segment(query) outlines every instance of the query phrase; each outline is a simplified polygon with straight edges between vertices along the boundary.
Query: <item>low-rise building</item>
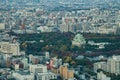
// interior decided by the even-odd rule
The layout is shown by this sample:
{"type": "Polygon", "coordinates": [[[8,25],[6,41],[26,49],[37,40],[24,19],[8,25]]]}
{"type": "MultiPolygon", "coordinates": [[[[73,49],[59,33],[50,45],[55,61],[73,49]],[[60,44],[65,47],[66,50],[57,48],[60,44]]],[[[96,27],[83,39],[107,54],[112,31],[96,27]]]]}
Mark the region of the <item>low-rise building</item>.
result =
{"type": "Polygon", "coordinates": [[[34,74],[32,73],[27,72],[23,72],[19,71],[20,72],[13,72],[12,75],[14,77],[18,80],[34,80],[34,74]]]}
{"type": "Polygon", "coordinates": [[[36,76],[36,80],[46,80],[57,79],[57,75],[51,72],[46,72],[48,73],[37,73],[36,76]]]}
{"type": "Polygon", "coordinates": [[[40,64],[34,65],[30,64],[29,67],[29,71],[32,73],[47,73],[47,66],[40,64]]]}
{"type": "Polygon", "coordinates": [[[12,43],[3,41],[3,43],[2,41],[0,45],[2,46],[0,47],[1,49],[0,48],[1,52],[8,54],[16,55],[20,55],[20,50],[19,43],[12,43]]]}

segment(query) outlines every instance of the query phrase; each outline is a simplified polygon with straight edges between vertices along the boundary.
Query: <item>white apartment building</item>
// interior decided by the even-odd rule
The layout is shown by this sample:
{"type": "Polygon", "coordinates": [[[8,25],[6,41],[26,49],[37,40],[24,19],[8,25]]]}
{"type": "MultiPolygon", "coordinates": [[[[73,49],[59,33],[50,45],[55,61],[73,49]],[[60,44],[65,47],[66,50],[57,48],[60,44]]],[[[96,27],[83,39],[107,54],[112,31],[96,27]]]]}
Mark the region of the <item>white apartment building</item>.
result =
{"type": "Polygon", "coordinates": [[[48,73],[37,73],[36,78],[36,80],[46,80],[57,79],[57,75],[51,72],[46,72],[48,73]]]}
{"type": "Polygon", "coordinates": [[[94,63],[94,72],[98,73],[97,72],[98,69],[102,69],[102,70],[106,71],[107,67],[107,63],[105,62],[98,62],[94,63]]]}
{"type": "Polygon", "coordinates": [[[0,47],[1,45],[0,50],[2,52],[8,54],[16,55],[20,55],[20,50],[19,43],[15,43],[5,42],[1,42],[0,47]]]}
{"type": "Polygon", "coordinates": [[[34,65],[30,64],[29,67],[29,71],[32,73],[47,73],[47,66],[40,64],[34,65]]]}
{"type": "Polygon", "coordinates": [[[27,69],[28,69],[28,65],[29,67],[28,63],[28,59],[27,58],[23,58],[22,61],[24,67],[22,68],[27,69]]]}
{"type": "Polygon", "coordinates": [[[48,72],[47,70],[47,66],[41,64],[35,65],[30,64],[29,67],[29,71],[34,74],[36,79],[34,80],[46,80],[57,79],[57,75],[51,72],[48,72]]]}
{"type": "Polygon", "coordinates": [[[97,80],[111,80],[111,78],[106,76],[103,72],[99,72],[98,74],[97,72],[97,80]]]}
{"type": "Polygon", "coordinates": [[[120,74],[120,56],[112,56],[112,58],[110,58],[106,61],[108,62],[98,62],[94,63],[94,72],[97,72],[98,69],[101,69],[110,73],[119,74],[120,74]]]}
{"type": "Polygon", "coordinates": [[[14,72],[13,71],[12,76],[16,78],[16,80],[34,80],[34,74],[33,73],[23,72],[14,72]]]}
{"type": "Polygon", "coordinates": [[[49,59],[50,57],[49,53],[50,54],[49,52],[45,52],[45,59],[49,59]]]}
{"type": "Polygon", "coordinates": [[[118,74],[120,74],[120,56],[113,56],[112,58],[108,59],[107,64],[107,72],[118,74]]]}

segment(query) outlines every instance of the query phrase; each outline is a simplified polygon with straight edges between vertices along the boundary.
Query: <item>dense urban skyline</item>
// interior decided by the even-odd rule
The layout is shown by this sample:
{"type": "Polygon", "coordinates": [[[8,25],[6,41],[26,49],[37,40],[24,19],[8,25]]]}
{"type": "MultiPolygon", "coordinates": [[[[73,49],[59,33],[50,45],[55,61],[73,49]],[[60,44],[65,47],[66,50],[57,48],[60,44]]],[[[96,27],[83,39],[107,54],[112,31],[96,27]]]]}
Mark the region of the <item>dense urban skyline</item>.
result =
{"type": "Polygon", "coordinates": [[[120,5],[119,7],[120,1],[118,0],[0,0],[0,80],[120,80],[120,22],[120,5]]]}

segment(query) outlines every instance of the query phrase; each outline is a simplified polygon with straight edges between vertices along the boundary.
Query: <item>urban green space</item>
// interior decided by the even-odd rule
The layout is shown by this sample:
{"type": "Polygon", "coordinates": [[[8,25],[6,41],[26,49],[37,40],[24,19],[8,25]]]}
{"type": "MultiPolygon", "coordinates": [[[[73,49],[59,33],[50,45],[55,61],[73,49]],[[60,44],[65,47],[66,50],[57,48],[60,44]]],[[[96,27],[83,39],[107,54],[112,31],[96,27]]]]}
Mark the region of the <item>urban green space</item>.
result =
{"type": "Polygon", "coordinates": [[[81,47],[76,46],[72,46],[72,41],[74,37],[77,34],[69,33],[57,33],[51,32],[53,33],[48,33],[32,34],[18,34],[20,42],[21,42],[21,49],[26,50],[27,54],[36,54],[42,51],[50,51],[50,52],[58,54],[60,57],[61,53],[60,55],[61,51],[63,53],[72,53],[70,54],[74,53],[81,54],[85,55],[85,54],[89,56],[92,55],[102,55],[100,54],[109,55],[107,56],[114,54],[115,51],[117,55],[120,51],[120,36],[118,35],[112,35],[108,34],[110,35],[94,34],[82,34],[85,39],[86,43],[86,45],[81,47]],[[102,44],[102,48],[101,46],[102,44]]]}

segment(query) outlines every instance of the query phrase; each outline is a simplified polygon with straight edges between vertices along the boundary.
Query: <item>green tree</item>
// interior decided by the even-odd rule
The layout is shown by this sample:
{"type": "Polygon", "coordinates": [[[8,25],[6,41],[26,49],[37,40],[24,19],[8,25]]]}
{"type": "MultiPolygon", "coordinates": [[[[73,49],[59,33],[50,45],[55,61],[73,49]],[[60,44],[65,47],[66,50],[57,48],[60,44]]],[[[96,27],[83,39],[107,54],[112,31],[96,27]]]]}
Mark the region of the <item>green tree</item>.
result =
{"type": "Polygon", "coordinates": [[[60,48],[60,51],[67,51],[68,49],[66,45],[62,45],[60,48]]]}

